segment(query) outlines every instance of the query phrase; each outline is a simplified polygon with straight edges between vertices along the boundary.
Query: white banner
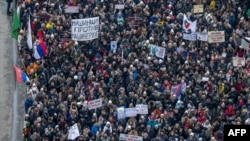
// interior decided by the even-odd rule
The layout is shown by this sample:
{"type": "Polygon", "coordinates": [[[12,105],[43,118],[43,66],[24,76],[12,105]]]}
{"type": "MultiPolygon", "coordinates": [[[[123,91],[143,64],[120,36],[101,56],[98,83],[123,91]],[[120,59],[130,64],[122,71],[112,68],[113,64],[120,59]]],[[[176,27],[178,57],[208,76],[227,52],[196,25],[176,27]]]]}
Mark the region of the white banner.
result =
{"type": "Polygon", "coordinates": [[[138,104],[137,106],[136,104],[137,114],[148,114],[148,105],[144,104],[138,104]]]}
{"type": "Polygon", "coordinates": [[[94,109],[101,107],[102,107],[102,99],[101,98],[99,99],[93,100],[88,102],[88,108],[89,110],[94,109]]]}
{"type": "Polygon", "coordinates": [[[92,40],[98,38],[99,26],[99,17],[93,17],[95,18],[79,19],[73,19],[71,22],[71,36],[72,40],[79,41],[83,41],[92,40]]]}
{"type": "Polygon", "coordinates": [[[79,7],[77,6],[66,6],[65,11],[65,13],[79,13],[79,7]]]}
{"type": "Polygon", "coordinates": [[[205,33],[197,33],[197,39],[201,41],[208,41],[208,35],[205,33]]]}
{"type": "Polygon", "coordinates": [[[138,113],[136,108],[125,108],[125,116],[128,117],[133,117],[137,116],[137,112],[138,113]]]}
{"type": "Polygon", "coordinates": [[[245,61],[246,63],[245,58],[235,57],[233,57],[233,58],[233,66],[236,67],[240,67],[245,66],[245,61]]]}
{"type": "Polygon", "coordinates": [[[191,41],[196,41],[197,39],[197,33],[193,32],[191,33],[183,33],[183,39],[191,41]]]}
{"type": "Polygon", "coordinates": [[[124,4],[116,4],[115,7],[115,9],[124,9],[125,5],[124,7],[124,4]]]}
{"type": "Polygon", "coordinates": [[[164,59],[165,55],[165,48],[154,45],[150,44],[152,45],[149,45],[150,49],[150,55],[151,55],[164,59]]]}
{"type": "Polygon", "coordinates": [[[119,137],[119,141],[143,141],[143,138],[140,136],[131,135],[127,134],[123,134],[121,133],[119,137]]]}
{"type": "Polygon", "coordinates": [[[33,48],[32,37],[32,33],[31,35],[32,30],[31,29],[30,16],[29,17],[28,23],[27,36],[27,44],[30,50],[31,49],[33,48]]]}
{"type": "Polygon", "coordinates": [[[78,137],[80,136],[80,135],[77,124],[75,123],[74,125],[70,127],[68,135],[68,140],[74,140],[78,137]]]}
{"type": "Polygon", "coordinates": [[[212,31],[208,32],[208,42],[211,43],[218,43],[225,42],[225,32],[223,31],[212,31]]]}

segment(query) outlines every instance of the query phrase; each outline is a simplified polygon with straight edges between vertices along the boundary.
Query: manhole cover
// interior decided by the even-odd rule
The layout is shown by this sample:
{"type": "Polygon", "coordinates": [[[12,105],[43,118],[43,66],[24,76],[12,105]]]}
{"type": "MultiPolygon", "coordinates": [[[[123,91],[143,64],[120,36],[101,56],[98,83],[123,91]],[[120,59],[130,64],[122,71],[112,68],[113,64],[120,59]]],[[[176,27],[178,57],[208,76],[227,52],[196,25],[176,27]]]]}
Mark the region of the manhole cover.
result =
{"type": "Polygon", "coordinates": [[[0,1],[0,6],[4,6],[5,4],[5,2],[0,1]]]}

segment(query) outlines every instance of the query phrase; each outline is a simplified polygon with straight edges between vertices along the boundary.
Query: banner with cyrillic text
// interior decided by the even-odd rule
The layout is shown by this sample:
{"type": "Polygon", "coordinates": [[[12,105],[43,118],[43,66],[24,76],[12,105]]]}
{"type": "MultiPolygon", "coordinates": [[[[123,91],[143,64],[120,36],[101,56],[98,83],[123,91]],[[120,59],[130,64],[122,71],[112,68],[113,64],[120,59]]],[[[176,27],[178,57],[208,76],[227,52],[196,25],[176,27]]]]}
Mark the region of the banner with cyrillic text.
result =
{"type": "Polygon", "coordinates": [[[136,104],[137,114],[148,114],[148,105],[144,104],[138,104],[137,106],[136,104]]]}
{"type": "Polygon", "coordinates": [[[93,100],[88,102],[88,109],[90,110],[95,109],[101,107],[102,107],[102,99],[101,98],[99,99],[93,100]]]}
{"type": "Polygon", "coordinates": [[[99,26],[99,17],[93,17],[95,18],[78,19],[73,19],[71,22],[71,39],[77,41],[83,41],[92,40],[98,38],[99,26]]]}
{"type": "Polygon", "coordinates": [[[211,43],[220,43],[225,42],[225,32],[223,31],[212,31],[208,32],[208,42],[211,43]]]}
{"type": "Polygon", "coordinates": [[[232,62],[233,60],[233,66],[236,67],[241,67],[245,66],[246,62],[245,58],[235,57],[234,56],[232,62]]]}
{"type": "Polygon", "coordinates": [[[191,33],[183,33],[183,39],[191,41],[196,41],[197,37],[197,33],[193,32],[191,33]]]}
{"type": "Polygon", "coordinates": [[[123,134],[121,133],[119,137],[119,141],[143,141],[143,138],[140,136],[131,135],[127,134],[123,134]]]}
{"type": "Polygon", "coordinates": [[[79,7],[77,6],[66,6],[65,11],[65,13],[79,13],[79,7]]]}
{"type": "Polygon", "coordinates": [[[137,112],[138,113],[136,108],[125,108],[125,116],[128,117],[133,117],[137,116],[137,112]]]}

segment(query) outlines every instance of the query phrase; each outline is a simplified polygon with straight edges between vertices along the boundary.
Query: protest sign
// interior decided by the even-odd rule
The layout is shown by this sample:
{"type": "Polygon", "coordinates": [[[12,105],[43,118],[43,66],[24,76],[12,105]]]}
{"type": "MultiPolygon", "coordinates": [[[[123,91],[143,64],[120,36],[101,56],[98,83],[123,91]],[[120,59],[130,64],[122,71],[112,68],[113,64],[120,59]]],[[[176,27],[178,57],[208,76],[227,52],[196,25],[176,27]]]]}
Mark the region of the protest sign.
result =
{"type": "Polygon", "coordinates": [[[111,41],[110,43],[111,49],[109,50],[113,53],[116,53],[117,47],[117,41],[111,41]]]}
{"type": "Polygon", "coordinates": [[[131,27],[136,27],[142,24],[143,22],[143,17],[142,19],[140,15],[136,15],[135,13],[135,15],[128,17],[125,19],[127,24],[131,27]]]}
{"type": "Polygon", "coordinates": [[[125,108],[125,116],[128,117],[133,117],[137,116],[137,109],[135,108],[125,108]]]}
{"type": "Polygon", "coordinates": [[[201,5],[194,5],[193,8],[193,13],[203,13],[204,9],[204,7],[201,3],[201,5]]]}
{"type": "Polygon", "coordinates": [[[150,50],[150,55],[158,57],[164,59],[165,55],[165,48],[150,44],[149,46],[150,50]]]}
{"type": "Polygon", "coordinates": [[[183,33],[183,39],[191,41],[196,41],[197,39],[197,33],[193,32],[191,33],[183,33]]]}
{"type": "Polygon", "coordinates": [[[117,110],[117,120],[123,119],[126,118],[125,113],[125,108],[123,107],[118,107],[117,110]]]}
{"type": "Polygon", "coordinates": [[[115,7],[115,9],[124,9],[124,4],[116,4],[115,7]]]}
{"type": "Polygon", "coordinates": [[[79,130],[77,124],[75,123],[74,125],[70,127],[68,135],[68,140],[74,140],[78,137],[80,136],[79,130]]]}
{"type": "Polygon", "coordinates": [[[148,114],[148,105],[142,104],[138,104],[136,105],[137,113],[138,114],[148,114]]]}
{"type": "Polygon", "coordinates": [[[66,6],[65,9],[65,13],[79,13],[79,7],[77,6],[66,6]]]}
{"type": "Polygon", "coordinates": [[[245,50],[249,50],[249,48],[250,44],[244,39],[241,39],[241,45],[245,50]]]}
{"type": "Polygon", "coordinates": [[[85,41],[94,39],[98,38],[99,26],[99,17],[93,17],[95,18],[78,19],[73,19],[71,22],[71,39],[77,41],[85,41]]]}
{"type": "Polygon", "coordinates": [[[127,134],[123,134],[121,133],[119,137],[119,141],[143,141],[143,138],[140,136],[131,135],[127,134]]]}
{"type": "Polygon", "coordinates": [[[245,58],[235,57],[233,57],[233,58],[233,66],[236,67],[240,67],[245,66],[245,61],[246,63],[245,58]]]}
{"type": "Polygon", "coordinates": [[[202,77],[202,81],[209,81],[209,77],[202,77]]]}
{"type": "Polygon", "coordinates": [[[225,42],[225,32],[223,31],[212,31],[208,32],[208,42],[211,43],[218,43],[225,42]]]}
{"type": "Polygon", "coordinates": [[[201,41],[208,41],[208,37],[207,33],[197,33],[197,39],[201,41]]]}
{"type": "Polygon", "coordinates": [[[94,109],[101,107],[102,107],[102,99],[101,98],[99,99],[93,100],[88,102],[88,108],[89,110],[94,109]]]}

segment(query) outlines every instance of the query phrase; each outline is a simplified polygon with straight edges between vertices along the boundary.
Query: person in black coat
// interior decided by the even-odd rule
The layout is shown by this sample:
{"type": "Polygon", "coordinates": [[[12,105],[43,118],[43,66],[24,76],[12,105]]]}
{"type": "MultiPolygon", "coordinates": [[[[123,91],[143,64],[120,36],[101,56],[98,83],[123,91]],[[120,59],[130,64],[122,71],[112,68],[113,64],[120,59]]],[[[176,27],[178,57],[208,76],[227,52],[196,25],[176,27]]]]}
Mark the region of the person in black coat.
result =
{"type": "Polygon", "coordinates": [[[7,4],[7,15],[10,15],[11,13],[10,9],[11,5],[11,2],[12,4],[13,0],[6,0],[7,4]]]}

